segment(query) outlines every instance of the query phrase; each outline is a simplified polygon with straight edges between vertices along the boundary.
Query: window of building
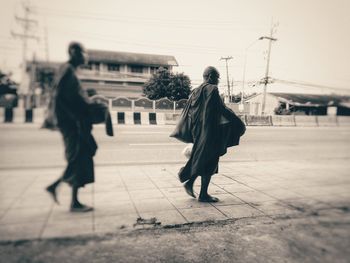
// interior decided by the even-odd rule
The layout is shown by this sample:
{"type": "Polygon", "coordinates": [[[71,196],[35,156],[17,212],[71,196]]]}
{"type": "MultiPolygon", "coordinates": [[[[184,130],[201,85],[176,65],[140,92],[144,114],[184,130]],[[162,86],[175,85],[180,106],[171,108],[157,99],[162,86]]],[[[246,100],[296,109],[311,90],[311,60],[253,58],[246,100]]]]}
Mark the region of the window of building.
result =
{"type": "Polygon", "coordinates": [[[130,65],[131,72],[136,73],[143,73],[143,66],[137,65],[132,65],[131,67],[130,65]]]}
{"type": "Polygon", "coordinates": [[[167,70],[168,70],[168,67],[160,66],[161,67],[156,66],[158,67],[154,66],[151,66],[150,69],[150,73],[152,74],[157,73],[155,72],[161,68],[167,70]]]}
{"type": "Polygon", "coordinates": [[[89,61],[88,64],[84,65],[83,66],[84,69],[94,70],[95,71],[99,71],[100,69],[100,62],[89,61]]]}
{"type": "Polygon", "coordinates": [[[157,72],[155,71],[157,71],[159,67],[157,67],[151,66],[150,69],[150,73],[153,74],[157,72]]]}
{"type": "Polygon", "coordinates": [[[118,64],[111,63],[107,64],[108,71],[120,71],[120,65],[118,64]]]}
{"type": "Polygon", "coordinates": [[[81,66],[82,69],[91,70],[92,70],[92,65],[90,64],[85,64],[81,66]]]}
{"type": "Polygon", "coordinates": [[[100,69],[100,63],[98,62],[91,62],[92,68],[94,70],[99,71],[100,69]]]}

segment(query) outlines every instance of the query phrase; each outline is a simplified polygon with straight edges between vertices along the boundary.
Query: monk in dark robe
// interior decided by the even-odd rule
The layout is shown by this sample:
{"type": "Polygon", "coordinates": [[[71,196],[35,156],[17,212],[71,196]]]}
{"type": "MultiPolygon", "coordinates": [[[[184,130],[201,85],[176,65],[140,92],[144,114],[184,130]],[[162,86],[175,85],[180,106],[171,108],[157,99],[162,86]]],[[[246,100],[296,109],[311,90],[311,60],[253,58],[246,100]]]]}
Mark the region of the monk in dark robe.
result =
{"type": "Polygon", "coordinates": [[[76,74],[76,69],[81,65],[86,63],[86,57],[85,50],[81,44],[75,42],[70,44],[68,50],[70,58],[69,61],[61,66],[58,73],[53,93],[52,104],[52,113],[56,122],[55,124],[62,134],[65,148],[65,155],[67,162],[67,166],[62,176],[52,184],[46,188],[50,195],[53,197],[54,201],[58,203],[56,191],[61,182],[67,182],[72,188],[72,197],[70,209],[71,212],[87,212],[94,209],[79,202],[78,197],[78,189],[87,184],[94,182],[94,167],[93,158],[97,149],[97,145],[92,135],[92,124],[89,118],[89,108],[92,103],[82,88],[76,74]]]}
{"type": "Polygon", "coordinates": [[[239,144],[239,140],[245,131],[245,124],[230,109],[225,106],[219,94],[217,86],[219,82],[220,75],[217,69],[213,67],[207,67],[203,73],[204,82],[197,88],[193,90],[187,103],[182,113],[179,121],[174,131],[170,136],[178,139],[184,142],[193,143],[192,151],[189,159],[185,166],[179,170],[179,178],[181,182],[185,182],[184,186],[186,191],[190,196],[195,197],[193,190],[194,183],[197,177],[201,175],[201,188],[198,200],[201,202],[218,202],[219,199],[208,194],[208,188],[212,175],[218,172],[218,166],[219,158],[227,152],[227,148],[239,144]]]}

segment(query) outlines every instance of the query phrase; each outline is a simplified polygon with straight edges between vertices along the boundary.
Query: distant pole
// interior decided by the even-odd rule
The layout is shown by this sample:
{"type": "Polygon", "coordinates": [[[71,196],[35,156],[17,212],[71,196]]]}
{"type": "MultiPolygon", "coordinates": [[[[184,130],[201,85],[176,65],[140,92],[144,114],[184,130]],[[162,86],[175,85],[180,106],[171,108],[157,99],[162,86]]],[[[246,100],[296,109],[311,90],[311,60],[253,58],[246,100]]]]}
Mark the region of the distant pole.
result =
{"type": "Polygon", "coordinates": [[[220,60],[225,60],[226,66],[227,82],[228,94],[229,102],[231,102],[231,99],[230,84],[228,70],[228,60],[230,60],[234,58],[231,56],[227,56],[229,57],[221,57],[220,60]]]}
{"type": "MultiPolygon", "coordinates": [[[[22,53],[23,51],[22,64],[22,84],[23,86],[25,76],[26,68],[27,43],[28,39],[34,39],[38,41],[40,40],[37,36],[29,34],[30,29],[33,24],[35,25],[39,24],[37,20],[29,19],[29,16],[32,11],[28,3],[22,3],[22,4],[24,11],[24,17],[18,17],[16,14],[15,17],[16,21],[21,24],[23,28],[23,32],[22,34],[13,32],[11,31],[12,36],[16,38],[20,38],[22,41],[23,48],[22,53]]],[[[28,88],[27,92],[26,101],[26,106],[28,109],[30,101],[30,98],[29,94],[31,92],[28,88]]]]}
{"type": "Polygon", "coordinates": [[[273,33],[274,27],[273,22],[272,20],[270,32],[270,36],[269,37],[263,36],[265,37],[261,37],[261,39],[268,39],[269,41],[267,58],[267,62],[265,74],[264,84],[263,97],[262,106],[262,110],[261,114],[264,115],[265,115],[266,99],[267,86],[269,79],[269,67],[270,61],[271,49],[272,41],[277,41],[277,39],[275,38],[273,38],[273,33]]]}
{"type": "Polygon", "coordinates": [[[29,32],[30,29],[33,24],[37,25],[39,21],[31,19],[28,18],[30,13],[32,12],[28,4],[24,3],[23,4],[24,14],[24,18],[16,16],[15,17],[16,21],[22,24],[23,30],[23,34],[12,32],[11,33],[13,37],[17,38],[17,37],[21,39],[22,40],[23,48],[22,53],[23,51],[23,58],[22,56],[23,62],[23,67],[25,67],[26,60],[27,46],[27,40],[30,39],[34,39],[38,41],[40,41],[38,37],[34,35],[30,35],[29,32]]]}
{"type": "Polygon", "coordinates": [[[233,94],[234,90],[234,78],[232,78],[231,81],[231,94],[233,94]]]}

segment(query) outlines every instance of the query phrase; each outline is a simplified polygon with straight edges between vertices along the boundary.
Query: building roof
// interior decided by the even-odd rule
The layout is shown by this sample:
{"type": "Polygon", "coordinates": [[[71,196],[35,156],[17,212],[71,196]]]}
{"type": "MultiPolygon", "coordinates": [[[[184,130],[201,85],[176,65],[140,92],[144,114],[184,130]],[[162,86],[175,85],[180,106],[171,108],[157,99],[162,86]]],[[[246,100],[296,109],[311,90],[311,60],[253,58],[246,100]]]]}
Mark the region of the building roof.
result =
{"type": "Polygon", "coordinates": [[[35,61],[26,61],[27,67],[31,67],[35,64],[36,67],[40,69],[58,69],[62,63],[62,62],[51,62],[46,61],[39,60],[35,61]]]}
{"type": "Polygon", "coordinates": [[[122,52],[113,51],[91,50],[87,50],[89,61],[94,61],[105,62],[125,64],[145,65],[164,66],[179,66],[174,56],[163,55],[147,54],[138,53],[122,52]]]}
{"type": "Polygon", "coordinates": [[[319,95],[321,94],[310,94],[278,93],[268,93],[279,98],[280,100],[288,102],[290,104],[303,106],[301,105],[310,106],[336,106],[341,104],[341,103],[350,101],[350,96],[347,96],[331,94],[329,95],[325,94],[319,95]]]}
{"type": "MultiPolygon", "coordinates": [[[[278,98],[277,99],[282,102],[287,102],[292,105],[301,106],[339,106],[348,107],[350,104],[350,96],[330,94],[312,94],[290,93],[284,93],[270,92],[266,94],[268,94],[278,98]]],[[[262,96],[262,92],[258,94],[255,94],[244,100],[248,102],[252,99],[258,96],[262,96]]]]}
{"type": "Polygon", "coordinates": [[[346,102],[341,102],[340,101],[339,106],[347,108],[350,108],[350,101],[344,101],[346,102]]]}

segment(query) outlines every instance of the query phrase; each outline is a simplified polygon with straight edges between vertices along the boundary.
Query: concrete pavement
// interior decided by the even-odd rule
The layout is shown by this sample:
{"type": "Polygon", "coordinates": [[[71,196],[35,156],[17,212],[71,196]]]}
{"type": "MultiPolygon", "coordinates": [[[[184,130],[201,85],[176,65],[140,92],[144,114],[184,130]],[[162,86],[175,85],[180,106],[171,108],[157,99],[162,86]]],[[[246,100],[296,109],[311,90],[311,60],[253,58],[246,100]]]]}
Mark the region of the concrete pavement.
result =
{"type": "MultiPolygon", "coordinates": [[[[0,170],[0,241],[51,238],[112,233],[143,228],[179,227],[197,222],[213,222],[260,217],[272,220],[282,217],[306,217],[332,211],[349,223],[350,191],[349,162],[348,158],[327,158],[320,161],[281,160],[267,161],[227,162],[220,163],[220,173],[213,177],[209,192],[220,198],[220,202],[215,204],[204,204],[186,195],[177,177],[177,171],[182,166],[178,164],[101,166],[96,167],[96,183],[81,190],[81,198],[84,203],[95,206],[95,210],[91,213],[75,214],[68,212],[70,190],[67,185],[62,185],[58,192],[61,205],[55,205],[44,190],[47,185],[59,176],[63,168],[4,169],[0,170]]],[[[199,189],[199,179],[195,187],[197,194],[199,189]]]]}

